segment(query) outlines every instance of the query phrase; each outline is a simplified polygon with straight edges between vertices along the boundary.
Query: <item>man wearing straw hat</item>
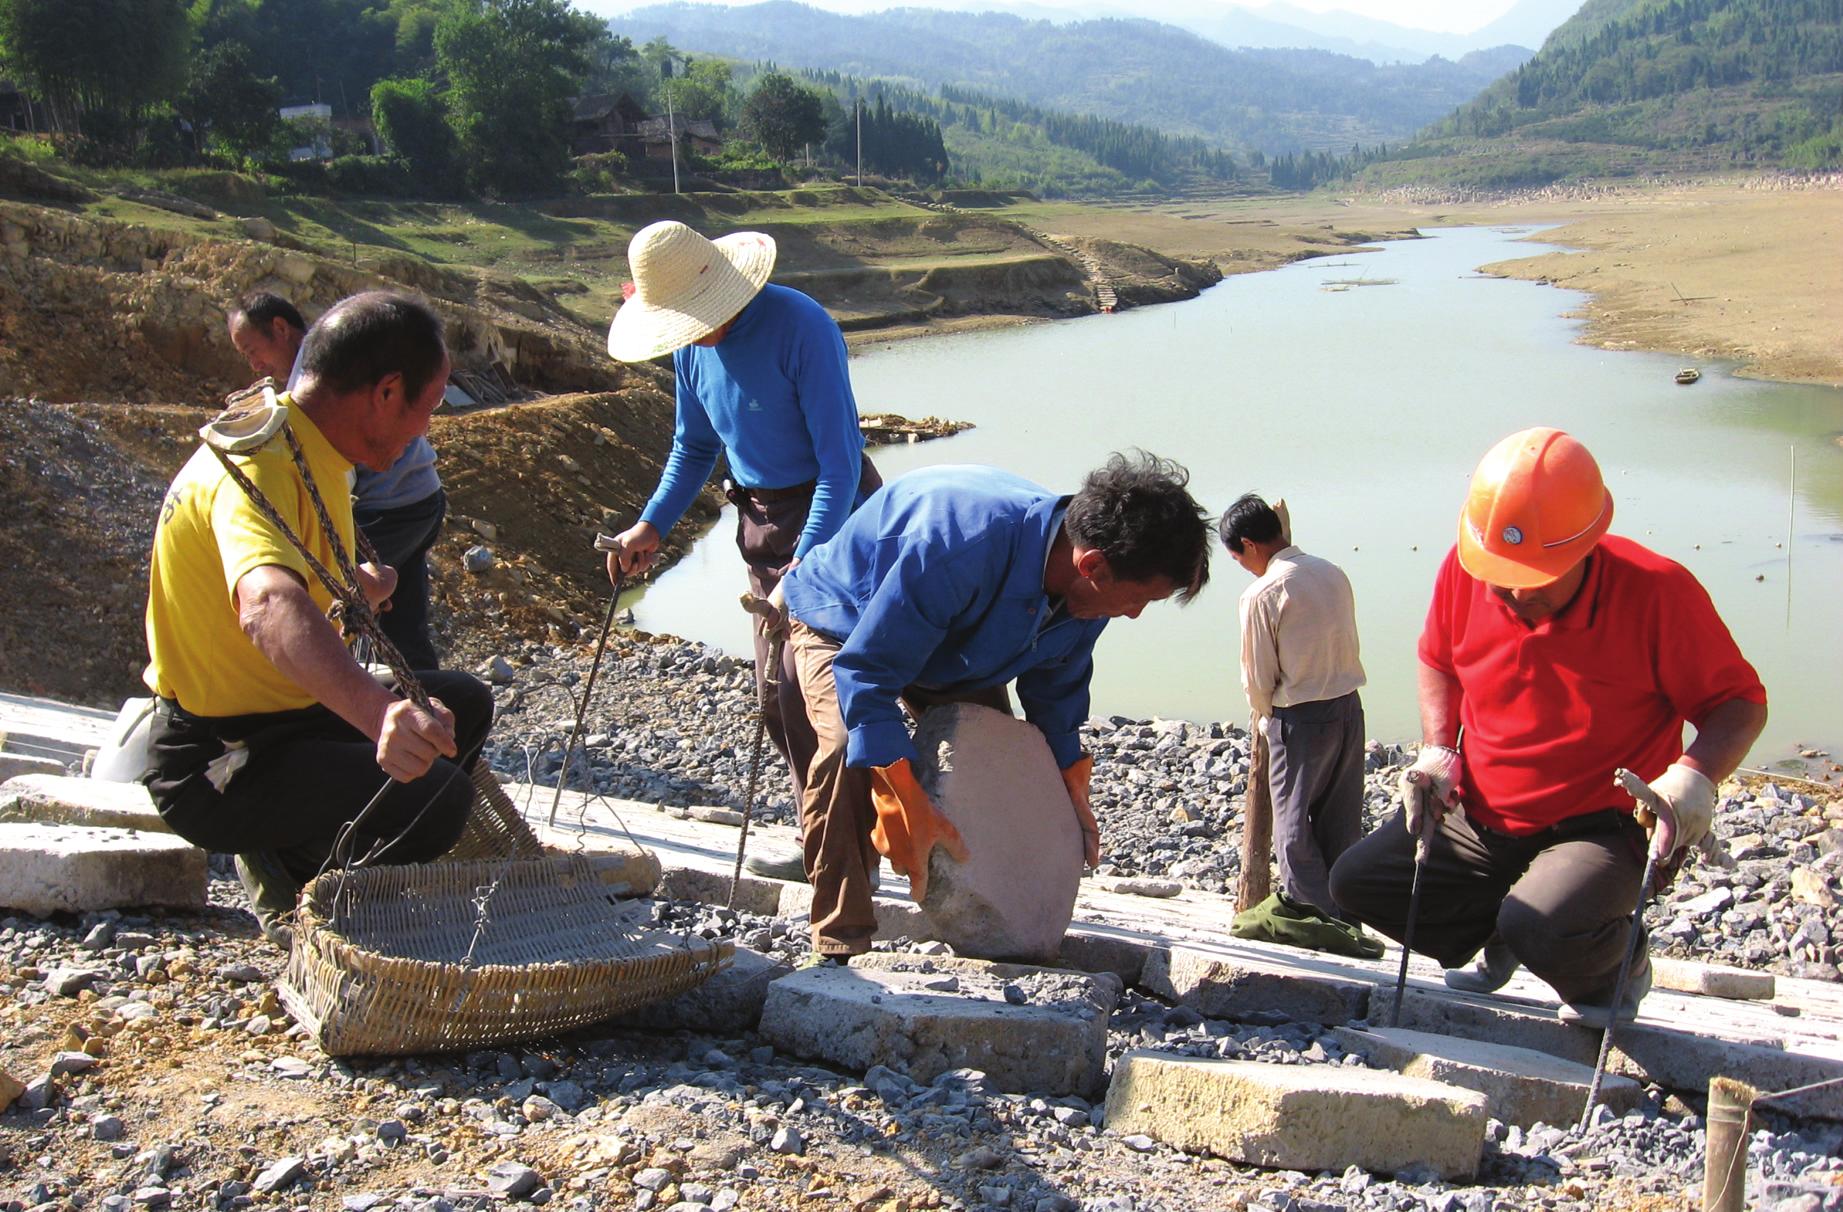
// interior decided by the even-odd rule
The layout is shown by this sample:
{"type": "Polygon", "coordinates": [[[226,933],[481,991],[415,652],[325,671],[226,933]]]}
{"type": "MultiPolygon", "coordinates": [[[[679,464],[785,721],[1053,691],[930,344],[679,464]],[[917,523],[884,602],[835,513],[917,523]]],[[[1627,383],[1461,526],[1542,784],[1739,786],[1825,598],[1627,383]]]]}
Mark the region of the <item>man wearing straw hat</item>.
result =
{"type": "MultiPolygon", "coordinates": [[[[765,600],[788,570],[833,533],[881,481],[866,455],[847,369],[847,351],[837,324],[817,302],[799,291],[766,283],[777,257],[774,240],[761,232],[737,232],[711,241],[682,223],[664,220],[641,229],[629,245],[632,279],[610,327],[610,355],[628,363],[672,354],[676,381],[676,425],[673,444],[658,486],[635,525],[618,535],[620,549],[608,556],[609,575],[644,572],[653,565],[661,542],[709,478],[720,451],[727,461],[726,495],[738,510],[737,540],[754,594],[765,600]]],[[[796,805],[816,743],[788,655],[777,675],[765,668],[771,648],[760,617],[756,618],[755,647],[758,692],[771,677],[778,685],[763,699],[766,730],[791,770],[796,805]]]]}

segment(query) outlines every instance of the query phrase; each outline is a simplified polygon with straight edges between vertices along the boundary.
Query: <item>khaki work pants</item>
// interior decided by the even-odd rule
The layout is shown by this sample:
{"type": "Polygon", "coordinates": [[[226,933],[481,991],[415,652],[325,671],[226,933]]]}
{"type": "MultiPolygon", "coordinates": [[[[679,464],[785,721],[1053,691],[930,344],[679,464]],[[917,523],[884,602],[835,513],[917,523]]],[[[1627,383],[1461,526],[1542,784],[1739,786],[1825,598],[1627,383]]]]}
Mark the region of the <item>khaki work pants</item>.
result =
{"type": "MultiPolygon", "coordinates": [[[[846,764],[848,736],[839,702],[832,665],[842,643],[791,619],[788,645],[806,716],[814,729],[815,747],[805,773],[801,812],[805,870],[813,892],[811,923],[814,950],[823,955],[847,956],[868,952],[876,927],[871,876],[881,859],[870,838],[876,819],[871,794],[871,771],[846,764]]],[[[932,707],[957,702],[969,702],[1012,713],[1007,688],[1000,686],[958,693],[910,686],[902,697],[912,716],[932,707]]]]}

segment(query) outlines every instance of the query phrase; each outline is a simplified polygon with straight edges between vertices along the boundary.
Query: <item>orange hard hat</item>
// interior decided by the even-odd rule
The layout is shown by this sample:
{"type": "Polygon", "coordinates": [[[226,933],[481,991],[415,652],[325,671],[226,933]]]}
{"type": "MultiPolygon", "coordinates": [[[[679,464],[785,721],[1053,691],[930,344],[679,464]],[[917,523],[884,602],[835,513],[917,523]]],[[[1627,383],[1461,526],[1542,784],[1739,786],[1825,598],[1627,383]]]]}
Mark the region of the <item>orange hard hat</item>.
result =
{"type": "Polygon", "coordinates": [[[1516,432],[1498,443],[1484,456],[1474,473],[1458,529],[1458,552],[1461,566],[1476,579],[1502,588],[1536,588],[1556,581],[1584,558],[1609,528],[1614,506],[1594,457],[1580,442],[1561,430],[1539,427],[1516,432]]]}

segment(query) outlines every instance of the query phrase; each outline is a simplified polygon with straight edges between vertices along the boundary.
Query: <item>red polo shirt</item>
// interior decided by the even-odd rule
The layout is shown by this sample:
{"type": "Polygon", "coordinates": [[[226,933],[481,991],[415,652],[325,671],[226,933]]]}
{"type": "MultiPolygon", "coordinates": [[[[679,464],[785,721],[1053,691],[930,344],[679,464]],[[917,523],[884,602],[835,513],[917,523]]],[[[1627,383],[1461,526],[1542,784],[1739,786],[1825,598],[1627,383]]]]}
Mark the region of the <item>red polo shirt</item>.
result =
{"type": "Polygon", "coordinates": [[[1531,834],[1573,816],[1611,807],[1630,812],[1632,800],[1613,788],[1613,769],[1624,765],[1646,780],[1654,779],[1682,754],[1684,722],[1698,723],[1715,707],[1734,698],[1764,704],[1765,690],[1697,580],[1683,567],[1626,538],[1607,535],[1596,548],[1581,590],[1564,610],[1532,628],[1522,621],[1449,552],[1439,573],[1418,654],[1423,664],[1456,677],[1462,690],[1464,805],[1481,824],[1511,835],[1531,834]]]}

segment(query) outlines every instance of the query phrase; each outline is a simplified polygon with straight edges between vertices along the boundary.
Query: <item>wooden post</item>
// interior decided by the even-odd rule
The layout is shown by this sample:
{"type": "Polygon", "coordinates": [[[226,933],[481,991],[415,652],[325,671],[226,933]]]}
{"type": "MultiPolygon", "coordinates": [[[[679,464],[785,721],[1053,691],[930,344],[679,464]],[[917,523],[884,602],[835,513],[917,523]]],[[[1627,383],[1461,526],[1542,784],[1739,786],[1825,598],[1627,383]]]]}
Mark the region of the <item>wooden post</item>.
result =
{"type": "Polygon", "coordinates": [[[1711,1080],[1708,1093],[1707,1138],[1703,1212],[1743,1212],[1745,1201],[1748,1132],[1753,1102],[1758,1094],[1753,1088],[1730,1078],[1718,1076],[1711,1080]]]}
{"type": "Polygon", "coordinates": [[[1241,870],[1236,903],[1237,912],[1245,911],[1267,899],[1272,891],[1270,860],[1272,829],[1272,807],[1268,775],[1268,753],[1264,732],[1257,726],[1251,729],[1250,762],[1241,850],[1241,870]]]}

